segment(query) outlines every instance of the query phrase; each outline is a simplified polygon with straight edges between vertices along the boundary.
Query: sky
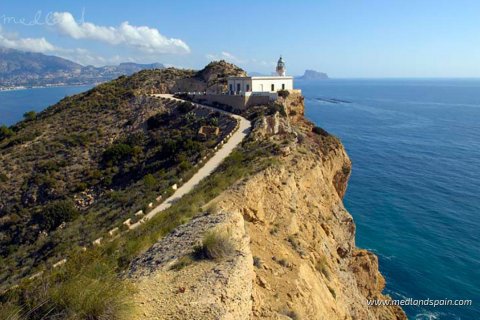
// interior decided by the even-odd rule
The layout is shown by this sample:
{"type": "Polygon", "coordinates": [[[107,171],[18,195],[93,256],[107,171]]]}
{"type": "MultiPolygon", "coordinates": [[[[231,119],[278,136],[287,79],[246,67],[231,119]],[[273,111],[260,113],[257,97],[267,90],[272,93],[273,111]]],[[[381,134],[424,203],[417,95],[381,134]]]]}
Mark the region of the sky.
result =
{"type": "Polygon", "coordinates": [[[149,1],[92,1],[88,0],[68,1],[12,1],[0,0],[0,46],[64,57],[85,65],[107,65],[130,61],[141,63],[159,62],[169,66],[199,69],[212,60],[223,59],[236,64],[248,71],[271,74],[280,55],[284,56],[288,75],[301,75],[306,68],[324,72],[335,78],[436,77],[480,77],[480,1],[476,0],[330,0],[277,0],[207,1],[203,0],[149,1]]]}

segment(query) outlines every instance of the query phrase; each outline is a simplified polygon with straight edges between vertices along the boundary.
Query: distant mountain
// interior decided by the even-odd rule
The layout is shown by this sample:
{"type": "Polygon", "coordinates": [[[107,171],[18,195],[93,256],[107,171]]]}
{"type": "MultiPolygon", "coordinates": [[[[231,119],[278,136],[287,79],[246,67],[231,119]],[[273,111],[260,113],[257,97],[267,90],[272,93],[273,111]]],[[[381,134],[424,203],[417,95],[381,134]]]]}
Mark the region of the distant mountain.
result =
{"type": "Polygon", "coordinates": [[[84,66],[66,59],[55,56],[49,56],[41,53],[27,52],[12,49],[0,48],[0,88],[22,87],[47,86],[72,85],[83,84],[93,84],[110,80],[122,75],[130,75],[144,69],[164,69],[163,65],[159,63],[148,64],[122,63],[117,66],[106,66],[100,67],[88,66],[84,66]]]}
{"type": "Polygon", "coordinates": [[[313,70],[305,70],[304,74],[305,75],[296,77],[297,79],[306,80],[310,80],[327,79],[329,78],[327,74],[322,72],[320,72],[313,70]]]}

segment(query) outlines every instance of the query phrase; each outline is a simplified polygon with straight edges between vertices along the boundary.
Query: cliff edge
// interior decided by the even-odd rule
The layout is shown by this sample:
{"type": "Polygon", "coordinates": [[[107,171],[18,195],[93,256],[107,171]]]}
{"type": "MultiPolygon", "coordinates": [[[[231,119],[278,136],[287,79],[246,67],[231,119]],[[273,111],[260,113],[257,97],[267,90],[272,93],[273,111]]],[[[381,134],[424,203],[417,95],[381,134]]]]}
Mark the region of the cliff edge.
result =
{"type": "Polygon", "coordinates": [[[378,259],[373,253],[355,247],[355,223],[342,204],[351,170],[351,162],[339,140],[305,119],[303,98],[299,93],[291,92],[287,97],[281,98],[266,112],[259,107],[250,110],[247,116],[255,120],[249,143],[258,142],[273,155],[269,160],[269,165],[243,177],[202,208],[204,212],[178,228],[133,262],[128,273],[138,289],[134,297],[136,319],[407,319],[400,307],[391,306],[373,307],[367,305],[367,299],[390,299],[381,293],[386,283],[378,269],[378,259]],[[217,257],[195,259],[207,236],[213,232],[228,235],[229,253],[217,257]]]}

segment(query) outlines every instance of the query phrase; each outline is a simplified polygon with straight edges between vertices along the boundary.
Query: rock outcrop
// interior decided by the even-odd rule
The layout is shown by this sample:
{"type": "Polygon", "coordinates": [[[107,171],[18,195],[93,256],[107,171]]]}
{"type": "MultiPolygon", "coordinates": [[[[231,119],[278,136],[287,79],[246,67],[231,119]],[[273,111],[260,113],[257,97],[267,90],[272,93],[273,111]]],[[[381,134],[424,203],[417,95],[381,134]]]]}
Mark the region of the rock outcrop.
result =
{"type": "Polygon", "coordinates": [[[137,308],[137,314],[129,318],[138,319],[244,319],[252,311],[252,280],[254,276],[252,258],[249,243],[249,238],[245,231],[244,220],[240,213],[221,213],[200,216],[180,227],[156,244],[132,264],[130,276],[135,279],[138,290],[134,298],[137,308]],[[231,256],[217,260],[204,260],[189,262],[185,267],[179,267],[179,263],[192,254],[193,247],[200,244],[205,233],[213,230],[217,232],[227,232],[234,245],[235,251],[231,256]]]}
{"type": "Polygon", "coordinates": [[[355,223],[342,203],[351,169],[351,162],[339,140],[329,134],[313,134],[311,123],[304,119],[303,98],[298,92],[277,101],[285,107],[283,117],[279,112],[257,118],[250,139],[267,140],[276,143],[280,151],[272,165],[230,187],[213,201],[220,214],[213,214],[195,219],[162,240],[133,266],[134,274],[142,274],[139,270],[149,270],[138,278],[140,291],[135,300],[147,314],[138,318],[180,319],[407,319],[400,307],[372,307],[367,305],[367,299],[390,299],[381,293],[386,283],[378,269],[378,259],[373,253],[355,247],[355,223]],[[238,255],[224,262],[195,262],[179,272],[167,268],[188,252],[199,238],[209,228],[214,228],[218,219],[218,226],[229,226],[237,232],[238,255]],[[162,257],[149,259],[155,251],[162,257]],[[151,299],[160,299],[158,303],[151,299]]]}

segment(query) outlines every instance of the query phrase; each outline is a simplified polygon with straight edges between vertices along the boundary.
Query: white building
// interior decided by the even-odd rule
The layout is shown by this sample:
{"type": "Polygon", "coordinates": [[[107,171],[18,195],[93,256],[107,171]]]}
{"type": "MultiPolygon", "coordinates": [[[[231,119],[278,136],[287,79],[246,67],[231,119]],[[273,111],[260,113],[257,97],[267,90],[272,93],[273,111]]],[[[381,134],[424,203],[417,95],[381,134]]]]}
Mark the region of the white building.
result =
{"type": "Polygon", "coordinates": [[[261,95],[276,96],[278,91],[283,90],[293,90],[293,77],[284,75],[286,71],[284,62],[281,56],[278,61],[276,70],[277,74],[276,76],[233,77],[228,77],[228,93],[231,95],[261,95]]]}

